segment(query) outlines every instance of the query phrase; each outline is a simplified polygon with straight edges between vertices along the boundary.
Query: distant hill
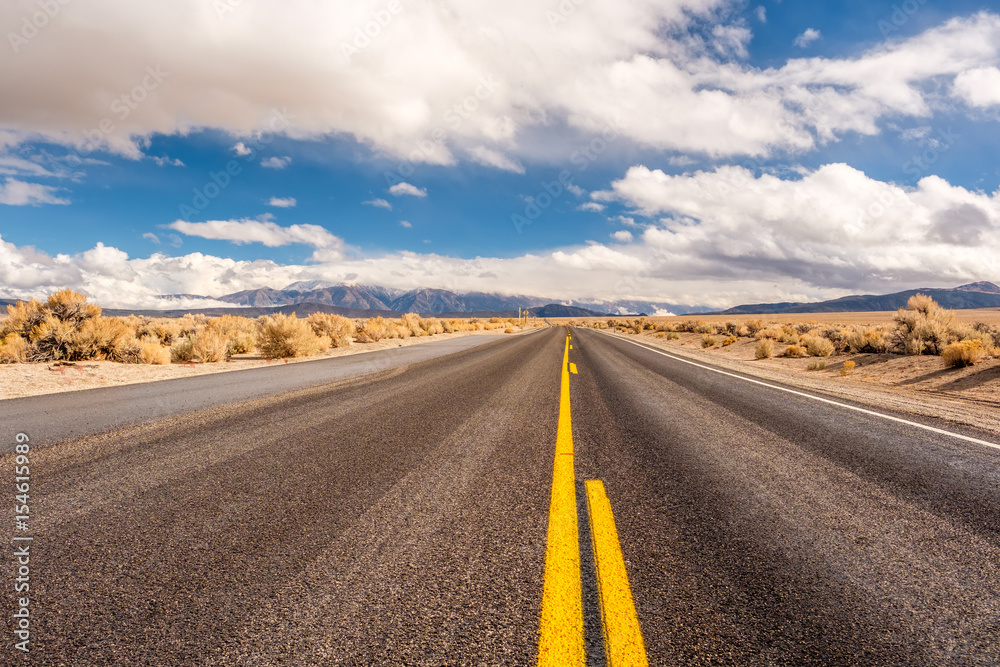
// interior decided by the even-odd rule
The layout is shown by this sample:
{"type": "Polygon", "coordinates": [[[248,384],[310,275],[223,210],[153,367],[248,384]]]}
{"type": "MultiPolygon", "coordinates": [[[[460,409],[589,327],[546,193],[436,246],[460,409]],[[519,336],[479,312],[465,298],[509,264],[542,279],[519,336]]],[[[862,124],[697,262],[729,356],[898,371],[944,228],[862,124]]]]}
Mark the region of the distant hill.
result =
{"type": "Polygon", "coordinates": [[[607,314],[583,308],[558,304],[548,304],[539,308],[535,308],[529,309],[530,316],[545,318],[549,317],[553,318],[576,317],[601,317],[607,314]]]}
{"type": "Polygon", "coordinates": [[[990,282],[978,282],[953,288],[924,288],[904,291],[885,295],[854,295],[826,301],[811,303],[771,303],[742,305],[723,311],[718,314],[731,315],[802,313],[890,311],[904,307],[911,296],[920,293],[930,296],[944,308],[955,309],[1000,308],[1000,287],[990,282]]]}

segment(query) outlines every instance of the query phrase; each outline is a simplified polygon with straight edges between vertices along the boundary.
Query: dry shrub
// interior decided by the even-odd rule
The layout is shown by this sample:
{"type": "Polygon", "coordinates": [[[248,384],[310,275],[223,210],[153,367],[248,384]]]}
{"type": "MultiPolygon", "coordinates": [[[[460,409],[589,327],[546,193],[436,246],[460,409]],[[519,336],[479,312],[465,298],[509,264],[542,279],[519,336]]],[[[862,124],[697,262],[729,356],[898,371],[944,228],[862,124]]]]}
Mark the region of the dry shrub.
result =
{"type": "Polygon", "coordinates": [[[894,318],[897,325],[897,337],[906,354],[940,354],[943,349],[957,338],[953,330],[955,319],[954,311],[942,309],[929,295],[917,294],[908,299],[906,308],[898,310],[894,318]]]}
{"type": "Polygon", "coordinates": [[[9,333],[0,340],[0,363],[25,363],[28,359],[28,354],[30,350],[30,345],[22,336],[16,333],[9,333]]]}
{"type": "Polygon", "coordinates": [[[842,338],[848,350],[852,353],[884,353],[890,350],[891,345],[890,340],[886,338],[882,329],[875,327],[860,326],[852,329],[842,338]]]}
{"type": "Polygon", "coordinates": [[[826,370],[826,361],[810,361],[806,369],[812,371],[819,370],[826,370]]]}
{"type": "Polygon", "coordinates": [[[779,342],[785,343],[793,346],[798,345],[800,336],[796,328],[788,325],[782,325],[780,330],[779,339],[778,337],[779,342]]]}
{"type": "Polygon", "coordinates": [[[749,320],[744,324],[748,330],[750,335],[755,335],[759,331],[764,329],[765,325],[763,321],[759,319],[749,320]]]}
{"type": "Polygon", "coordinates": [[[817,337],[810,337],[804,346],[810,356],[821,357],[829,357],[834,353],[835,347],[833,343],[825,338],[817,337]]]}
{"type": "Polygon", "coordinates": [[[751,330],[748,326],[744,325],[737,328],[736,335],[740,337],[747,337],[751,336],[751,330]]]}
{"type": "Polygon", "coordinates": [[[33,329],[44,321],[47,315],[45,307],[34,298],[27,302],[19,301],[15,304],[7,306],[8,316],[3,322],[3,326],[0,330],[5,336],[10,333],[16,333],[26,338],[33,329]]]}
{"type": "Polygon", "coordinates": [[[981,361],[987,356],[987,351],[980,340],[967,340],[952,343],[946,346],[941,353],[941,355],[947,367],[954,368],[972,366],[981,361]]]}
{"type": "Polygon", "coordinates": [[[143,364],[164,365],[171,363],[172,357],[170,348],[162,345],[153,337],[148,337],[141,342],[140,356],[143,364]]]}
{"type": "Polygon", "coordinates": [[[774,343],[770,338],[761,338],[756,345],[755,354],[755,358],[759,360],[773,357],[774,343]]]}
{"type": "Polygon", "coordinates": [[[660,338],[665,338],[667,334],[665,332],[661,331],[657,333],[656,332],[655,337],[660,338]]]}
{"type": "Polygon", "coordinates": [[[69,360],[83,360],[96,358],[129,363],[138,363],[142,351],[135,338],[135,332],[128,322],[118,318],[105,318],[101,317],[84,321],[78,332],[71,339],[69,360]]]}
{"type": "Polygon", "coordinates": [[[377,317],[375,318],[370,318],[365,322],[359,325],[356,332],[355,337],[356,342],[362,343],[377,342],[388,336],[389,330],[389,325],[383,317],[377,317]]]}
{"type": "Polygon", "coordinates": [[[713,347],[718,343],[717,339],[710,335],[705,334],[702,339],[702,348],[708,348],[713,347]]]}
{"type": "Polygon", "coordinates": [[[515,333],[515,329],[510,327],[509,327],[504,330],[505,335],[506,334],[511,334],[515,333]]]}
{"type": "Polygon", "coordinates": [[[844,362],[840,371],[840,376],[846,376],[851,373],[854,369],[856,365],[854,361],[849,360],[844,362]]]}
{"type": "Polygon", "coordinates": [[[47,311],[60,320],[76,323],[86,320],[99,317],[102,311],[101,306],[87,303],[87,297],[70,289],[64,289],[49,296],[47,300],[47,311]]]}
{"type": "Polygon", "coordinates": [[[680,339],[680,335],[678,332],[672,331],[667,333],[667,339],[670,340],[678,340],[680,339]]]}
{"type": "Polygon", "coordinates": [[[715,334],[717,331],[715,326],[711,324],[699,322],[695,327],[694,332],[702,334],[715,334]]]}
{"type": "MultiPolygon", "coordinates": [[[[440,321],[436,318],[421,318],[419,323],[422,330],[428,335],[444,334],[444,329],[440,321]]],[[[503,326],[501,318],[491,318],[489,325],[485,328],[492,329],[500,328],[503,326]],[[493,322],[493,320],[501,320],[498,322],[493,322]]]]}
{"type": "Polygon", "coordinates": [[[730,336],[723,340],[722,345],[723,347],[728,346],[733,344],[737,342],[739,340],[735,337],[730,336]]]}
{"type": "Polygon", "coordinates": [[[781,335],[781,331],[769,328],[758,329],[754,334],[754,338],[758,340],[777,340],[781,335]]]}
{"type": "Polygon", "coordinates": [[[798,345],[789,345],[783,354],[783,356],[791,358],[799,358],[807,356],[806,348],[798,345]]]}
{"type": "Polygon", "coordinates": [[[306,319],[316,336],[327,336],[331,342],[330,347],[345,347],[350,345],[355,328],[353,321],[348,318],[339,315],[324,313],[312,313],[306,319]]]}
{"type": "Polygon", "coordinates": [[[222,361],[229,357],[229,340],[226,334],[210,327],[206,327],[191,339],[192,347],[192,360],[202,363],[212,363],[222,361]]]}
{"type": "Polygon", "coordinates": [[[312,328],[307,320],[297,318],[296,314],[288,315],[280,314],[265,317],[260,320],[257,343],[257,347],[266,359],[311,356],[319,353],[320,343],[312,328]]]}

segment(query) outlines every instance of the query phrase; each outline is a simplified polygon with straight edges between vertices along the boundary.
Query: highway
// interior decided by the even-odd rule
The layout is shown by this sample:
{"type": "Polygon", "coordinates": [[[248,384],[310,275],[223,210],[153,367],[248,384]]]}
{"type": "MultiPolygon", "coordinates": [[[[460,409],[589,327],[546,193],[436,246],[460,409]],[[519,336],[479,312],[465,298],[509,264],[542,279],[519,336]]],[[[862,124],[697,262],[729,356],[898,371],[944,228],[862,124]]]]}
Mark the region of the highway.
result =
{"type": "MultiPolygon", "coordinates": [[[[600,332],[556,327],[342,378],[330,363],[331,381],[268,396],[219,403],[47,444],[32,451],[32,654],[36,664],[223,665],[514,665],[549,664],[606,664],[609,642],[626,640],[612,664],[691,665],[1000,665],[1000,450],[973,441],[996,442],[996,436],[927,421],[937,432],[715,372],[600,332]]],[[[3,664],[31,664],[9,650],[0,650],[3,664]]],[[[13,595],[6,595],[3,614],[11,635],[13,595]]],[[[5,417],[6,440],[24,428],[5,417]]],[[[18,414],[35,415],[29,399],[19,399],[18,414]]],[[[3,455],[2,470],[13,471],[12,453],[3,455]]]]}

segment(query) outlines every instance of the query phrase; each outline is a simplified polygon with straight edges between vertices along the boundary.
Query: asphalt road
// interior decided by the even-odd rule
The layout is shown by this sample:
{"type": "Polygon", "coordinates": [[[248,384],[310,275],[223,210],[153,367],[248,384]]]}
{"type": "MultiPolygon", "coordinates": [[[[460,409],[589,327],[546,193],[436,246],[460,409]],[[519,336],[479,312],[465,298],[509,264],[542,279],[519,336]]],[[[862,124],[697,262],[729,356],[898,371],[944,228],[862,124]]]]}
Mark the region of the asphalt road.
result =
{"type": "MultiPolygon", "coordinates": [[[[407,365],[266,398],[234,403],[53,444],[31,452],[32,653],[26,658],[11,649],[12,593],[1,597],[8,641],[0,649],[3,664],[361,665],[534,664],[537,645],[565,331],[554,328],[407,365]]],[[[585,479],[603,479],[611,504],[651,665],[1000,665],[1000,451],[719,375],[593,331],[574,330],[571,385],[578,499],[585,479]]],[[[602,663],[602,646],[584,505],[579,503],[587,647],[592,664],[602,663]]],[[[13,478],[11,455],[4,455],[0,468],[13,478]]]]}

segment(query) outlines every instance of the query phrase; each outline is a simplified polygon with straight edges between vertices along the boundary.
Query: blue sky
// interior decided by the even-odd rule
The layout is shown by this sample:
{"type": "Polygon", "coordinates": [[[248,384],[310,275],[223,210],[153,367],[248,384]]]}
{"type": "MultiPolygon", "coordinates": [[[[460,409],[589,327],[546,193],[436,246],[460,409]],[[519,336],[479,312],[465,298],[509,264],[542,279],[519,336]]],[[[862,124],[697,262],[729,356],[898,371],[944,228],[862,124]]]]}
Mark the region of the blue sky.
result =
{"type": "Polygon", "coordinates": [[[0,7],[6,40],[0,53],[0,232],[0,295],[22,297],[74,286],[107,305],[150,306],[159,294],[188,293],[211,295],[308,279],[529,294],[567,300],[636,300],[721,307],[749,301],[807,300],[1000,278],[998,262],[1000,58],[1000,2],[735,2],[724,0],[511,2],[502,6],[385,1],[312,3],[185,0],[170,4],[105,0],[61,5],[19,0],[0,7]]]}

